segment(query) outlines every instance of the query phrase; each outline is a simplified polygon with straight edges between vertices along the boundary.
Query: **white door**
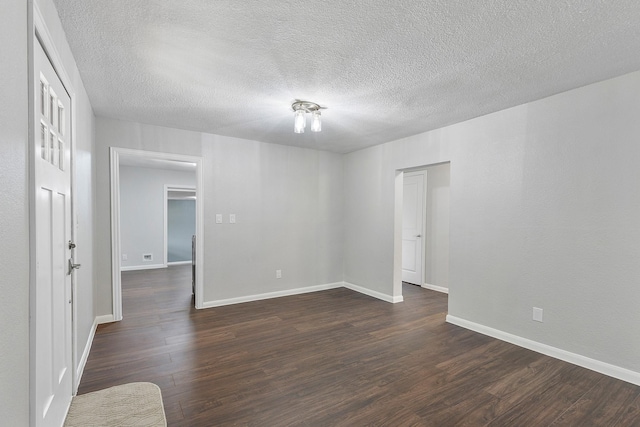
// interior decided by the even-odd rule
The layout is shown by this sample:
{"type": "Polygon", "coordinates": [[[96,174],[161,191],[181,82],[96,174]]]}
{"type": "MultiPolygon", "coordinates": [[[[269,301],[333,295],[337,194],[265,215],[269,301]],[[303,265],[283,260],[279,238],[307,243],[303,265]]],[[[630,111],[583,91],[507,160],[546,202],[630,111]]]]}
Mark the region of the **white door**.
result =
{"type": "Polygon", "coordinates": [[[423,172],[413,174],[405,173],[404,177],[403,194],[403,217],[402,240],[402,280],[414,284],[421,286],[424,282],[423,277],[423,270],[424,258],[423,254],[424,218],[424,194],[426,174],[423,172]]]}
{"type": "Polygon", "coordinates": [[[35,91],[35,151],[34,177],[35,191],[35,290],[31,316],[35,339],[33,343],[33,405],[36,426],[58,426],[62,425],[72,397],[72,360],[71,273],[70,269],[71,247],[70,162],[70,98],[39,43],[36,40],[34,65],[35,91]]]}

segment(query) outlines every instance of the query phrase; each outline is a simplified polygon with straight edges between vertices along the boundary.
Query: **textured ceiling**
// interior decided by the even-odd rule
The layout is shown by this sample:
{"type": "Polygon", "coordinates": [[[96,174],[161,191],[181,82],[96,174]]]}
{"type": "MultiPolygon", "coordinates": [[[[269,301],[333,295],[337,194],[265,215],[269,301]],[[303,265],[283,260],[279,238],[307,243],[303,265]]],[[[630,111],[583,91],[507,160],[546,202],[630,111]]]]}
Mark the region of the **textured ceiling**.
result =
{"type": "Polygon", "coordinates": [[[640,0],[467,0],[396,1],[380,0],[275,0],[269,1],[239,0],[54,0],[96,115],[263,141],[343,152],[347,152],[430,130],[640,69],[640,0]],[[297,97],[329,107],[323,111],[323,132],[294,134],[291,104],[297,97]]]}

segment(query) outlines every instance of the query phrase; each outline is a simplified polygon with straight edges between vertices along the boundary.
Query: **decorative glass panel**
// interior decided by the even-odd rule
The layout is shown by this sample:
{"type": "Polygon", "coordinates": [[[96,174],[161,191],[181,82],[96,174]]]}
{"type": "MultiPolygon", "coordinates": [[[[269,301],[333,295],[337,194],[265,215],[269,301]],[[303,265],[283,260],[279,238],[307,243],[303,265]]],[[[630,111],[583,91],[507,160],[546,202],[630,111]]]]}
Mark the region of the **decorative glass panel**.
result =
{"type": "Polygon", "coordinates": [[[57,125],[55,114],[57,110],[57,98],[53,90],[50,90],[49,103],[50,119],[50,123],[53,127],[57,125]]]}
{"type": "Polygon", "coordinates": [[[60,135],[64,135],[66,130],[65,127],[65,114],[64,107],[62,103],[58,103],[58,131],[60,135]]]}
{"type": "Polygon", "coordinates": [[[40,84],[40,109],[41,115],[45,117],[45,118],[48,117],[48,108],[47,110],[48,104],[48,87],[47,82],[41,79],[40,84]]]}
{"type": "Polygon", "coordinates": [[[59,157],[58,166],[60,170],[64,171],[65,169],[65,144],[63,140],[58,139],[58,151],[59,157]]]}
{"type": "Polygon", "coordinates": [[[52,130],[50,133],[50,162],[55,166],[57,166],[58,162],[58,155],[57,148],[58,150],[57,143],[57,139],[55,134],[52,130]]]}
{"type": "Polygon", "coordinates": [[[40,146],[41,152],[41,156],[45,161],[49,161],[48,154],[48,132],[47,125],[43,122],[41,122],[41,132],[40,137],[41,141],[40,146]]]}

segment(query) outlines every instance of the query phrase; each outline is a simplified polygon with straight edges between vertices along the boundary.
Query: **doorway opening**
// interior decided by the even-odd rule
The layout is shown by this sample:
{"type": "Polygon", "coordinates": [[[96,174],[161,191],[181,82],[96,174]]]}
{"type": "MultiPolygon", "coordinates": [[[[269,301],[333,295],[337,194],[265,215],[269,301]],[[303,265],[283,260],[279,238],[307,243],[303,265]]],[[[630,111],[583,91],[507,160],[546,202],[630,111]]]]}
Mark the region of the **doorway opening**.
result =
{"type": "Polygon", "coordinates": [[[399,171],[396,177],[396,198],[394,266],[394,296],[402,294],[402,283],[411,284],[448,294],[449,286],[449,215],[450,193],[450,164],[447,162],[399,171]]]}
{"type": "Polygon", "coordinates": [[[194,264],[195,246],[195,232],[196,218],[195,214],[197,202],[195,187],[165,184],[164,189],[164,248],[165,264],[168,266],[173,265],[194,264]]]}
{"type": "MultiPolygon", "coordinates": [[[[173,188],[174,193],[183,190],[188,190],[194,202],[195,218],[195,225],[193,233],[196,253],[202,253],[203,241],[203,186],[202,161],[201,157],[189,156],[111,147],[111,173],[112,281],[114,321],[122,320],[122,271],[166,268],[168,264],[167,239],[167,188],[173,188]],[[140,169],[146,169],[146,173],[142,173],[140,169]]],[[[195,308],[202,308],[203,302],[202,288],[203,276],[203,267],[201,263],[193,268],[193,289],[195,308]]]]}

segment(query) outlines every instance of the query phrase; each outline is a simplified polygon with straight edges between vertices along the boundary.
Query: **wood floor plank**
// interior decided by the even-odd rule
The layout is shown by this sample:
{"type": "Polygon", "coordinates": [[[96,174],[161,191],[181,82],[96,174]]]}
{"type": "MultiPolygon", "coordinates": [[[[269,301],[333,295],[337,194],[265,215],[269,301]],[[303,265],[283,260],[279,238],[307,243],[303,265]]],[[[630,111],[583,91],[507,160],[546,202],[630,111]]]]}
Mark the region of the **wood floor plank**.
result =
{"type": "MultiPolygon", "coordinates": [[[[587,392],[598,385],[603,375],[575,366],[568,365],[560,370],[558,374],[541,388],[534,388],[510,408],[505,408],[503,413],[487,425],[493,426],[514,425],[549,425],[582,397],[587,392]]],[[[588,423],[592,426],[608,426],[613,424],[588,423]]],[[[614,402],[608,402],[605,404],[614,404],[614,402]]]]}
{"type": "Polygon", "coordinates": [[[640,426],[640,388],[446,323],[447,295],[403,284],[404,303],[389,304],[343,288],[202,310],[193,309],[190,266],[176,266],[165,269],[124,272],[122,276],[124,321],[98,327],[79,390],[80,394],[128,382],[149,380],[161,387],[169,426],[218,426],[235,425],[258,426],[518,426],[567,425],[640,426]]]}
{"type": "Polygon", "coordinates": [[[640,414],[638,406],[640,399],[640,390],[634,385],[608,378],[602,378],[597,387],[593,387],[555,421],[552,425],[556,426],[575,425],[640,425],[640,414]]]}

